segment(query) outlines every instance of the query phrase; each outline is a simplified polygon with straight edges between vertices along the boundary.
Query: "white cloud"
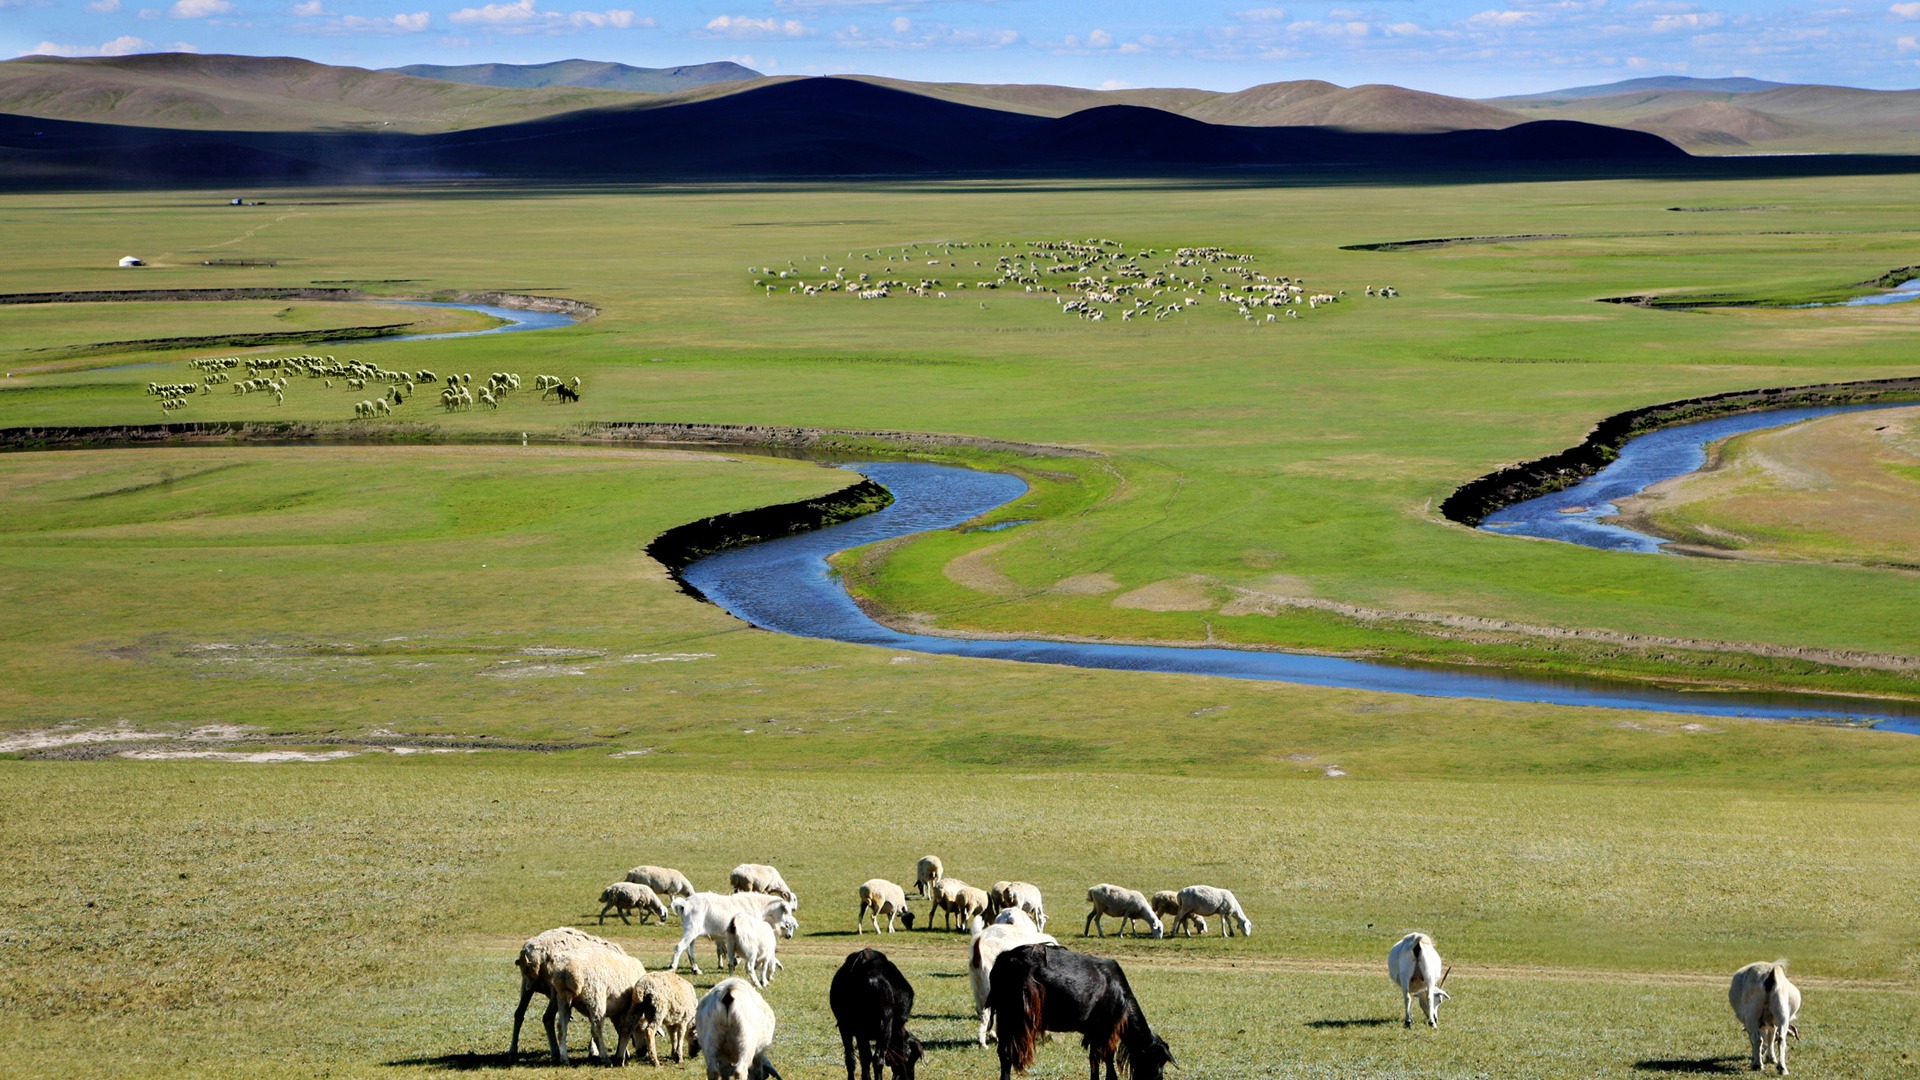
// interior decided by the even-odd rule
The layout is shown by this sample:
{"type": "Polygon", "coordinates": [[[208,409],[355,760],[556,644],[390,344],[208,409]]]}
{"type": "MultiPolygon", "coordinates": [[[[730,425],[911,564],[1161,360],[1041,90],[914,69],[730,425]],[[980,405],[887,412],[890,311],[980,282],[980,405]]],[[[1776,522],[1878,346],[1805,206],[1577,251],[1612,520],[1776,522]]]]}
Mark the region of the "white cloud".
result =
{"type": "Polygon", "coordinates": [[[187,19],[210,18],[217,15],[228,14],[234,10],[234,5],[228,0],[176,0],[170,10],[171,17],[179,19],[187,19]]]}
{"type": "Polygon", "coordinates": [[[912,22],[904,16],[900,16],[893,19],[892,24],[893,31],[897,34],[905,34],[912,28],[912,22]]]}
{"type": "MultiPolygon", "coordinates": [[[[390,16],[374,17],[351,15],[329,20],[325,28],[332,32],[355,33],[411,33],[427,30],[430,20],[429,12],[423,11],[415,13],[400,13],[390,16]]],[[[301,8],[320,8],[320,4],[316,1],[311,3],[303,3],[296,8],[296,13],[301,8]]]]}
{"type": "Polygon", "coordinates": [[[1087,43],[1090,48],[1108,48],[1114,44],[1113,36],[1103,29],[1096,28],[1089,32],[1087,39],[1087,43]]]}
{"type": "Polygon", "coordinates": [[[1538,12],[1519,10],[1487,10],[1469,17],[1466,21],[1467,26],[1478,28],[1501,28],[1535,24],[1543,20],[1538,12]]]}
{"type": "Polygon", "coordinates": [[[111,14],[119,11],[121,6],[121,0],[94,0],[86,5],[88,11],[101,14],[111,14]]]}
{"type": "Polygon", "coordinates": [[[97,46],[64,45],[44,40],[30,51],[29,55],[40,55],[66,57],[124,56],[153,50],[153,43],[131,35],[123,35],[97,46]]]}
{"type": "Polygon", "coordinates": [[[1120,79],[1107,79],[1100,84],[1097,89],[1105,91],[1109,91],[1130,89],[1134,88],[1133,84],[1120,79]]]}
{"type": "Polygon", "coordinates": [[[1690,31],[1718,27],[1724,22],[1724,18],[1719,12],[1696,12],[1660,15],[1653,20],[1652,29],[1657,32],[1690,31]]]}
{"type": "Polygon", "coordinates": [[[325,6],[322,0],[305,0],[305,2],[293,4],[292,11],[294,15],[302,17],[315,17],[325,14],[325,6]]]}
{"type": "Polygon", "coordinates": [[[1896,46],[1898,51],[1903,53],[1920,51],[1920,36],[1912,35],[1906,35],[1897,39],[1896,46]]]}
{"type": "Polygon", "coordinates": [[[540,10],[534,0],[515,0],[511,3],[490,3],[480,7],[462,8],[448,16],[454,24],[480,26],[505,34],[546,33],[564,33],[592,29],[628,29],[654,26],[654,20],[625,9],[565,12],[540,10]]]}
{"type": "Polygon", "coordinates": [[[1889,13],[1900,19],[1911,20],[1920,20],[1920,2],[1896,3],[1888,8],[1889,13]]]}
{"type": "Polygon", "coordinates": [[[707,35],[739,39],[799,38],[807,36],[809,32],[803,23],[796,19],[781,20],[773,18],[754,18],[746,16],[722,15],[709,20],[704,29],[707,35]]]}
{"type": "Polygon", "coordinates": [[[866,49],[914,50],[942,49],[997,49],[1012,45],[1020,40],[1020,33],[1009,29],[980,31],[958,29],[944,24],[914,24],[903,18],[895,18],[891,24],[893,35],[870,33],[856,26],[850,26],[834,34],[835,42],[844,47],[866,49]]]}
{"type": "Polygon", "coordinates": [[[1260,7],[1241,11],[1236,13],[1234,17],[1244,22],[1259,22],[1272,23],[1285,22],[1288,18],[1288,13],[1285,9],[1278,7],[1260,7]]]}

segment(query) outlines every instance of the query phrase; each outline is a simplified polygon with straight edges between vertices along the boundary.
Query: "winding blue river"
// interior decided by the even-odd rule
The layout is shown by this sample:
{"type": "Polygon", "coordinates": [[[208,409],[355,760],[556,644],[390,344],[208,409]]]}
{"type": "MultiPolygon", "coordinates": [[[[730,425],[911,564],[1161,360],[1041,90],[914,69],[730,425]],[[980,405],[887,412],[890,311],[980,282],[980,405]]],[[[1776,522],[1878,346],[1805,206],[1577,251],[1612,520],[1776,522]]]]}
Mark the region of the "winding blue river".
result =
{"type": "Polygon", "coordinates": [[[506,324],[472,331],[404,335],[377,339],[382,343],[449,339],[505,333],[551,329],[572,325],[576,321],[573,316],[562,313],[533,311],[489,305],[450,302],[406,301],[407,306],[454,308],[474,311],[504,320],[506,324]]]}
{"type": "Polygon", "coordinates": [[[1860,296],[1829,304],[1816,304],[1800,305],[1805,307],[1874,306],[1920,300],[1920,277],[1904,282],[1887,292],[1860,296]]]}
{"type": "Polygon", "coordinates": [[[1661,429],[1629,440],[1613,463],[1580,484],[1510,506],[1486,517],[1480,527],[1497,533],[1558,540],[1602,549],[1657,553],[1670,541],[1600,520],[1618,513],[1616,501],[1638,493],[1656,483],[1696,471],[1706,464],[1708,444],[1739,434],[1788,425],[1835,413],[1916,406],[1908,403],[1782,409],[1738,414],[1661,429]]]}
{"type": "Polygon", "coordinates": [[[1920,706],[1811,695],[1680,692],[1604,680],[1545,678],[1482,670],[1389,663],[1267,651],[1019,640],[974,640],[905,633],[880,625],[862,612],[829,569],[825,558],[834,552],[900,536],[957,526],[1025,493],[1025,483],[1010,475],[922,463],[882,462],[846,466],[889,488],[897,501],[881,512],[818,531],[777,539],[703,558],[683,571],[687,582],[722,608],[753,625],[778,632],[923,653],[1117,670],[1198,674],[1393,693],[1608,707],[1723,716],[1878,720],[1882,727],[1920,735],[1920,706]]]}

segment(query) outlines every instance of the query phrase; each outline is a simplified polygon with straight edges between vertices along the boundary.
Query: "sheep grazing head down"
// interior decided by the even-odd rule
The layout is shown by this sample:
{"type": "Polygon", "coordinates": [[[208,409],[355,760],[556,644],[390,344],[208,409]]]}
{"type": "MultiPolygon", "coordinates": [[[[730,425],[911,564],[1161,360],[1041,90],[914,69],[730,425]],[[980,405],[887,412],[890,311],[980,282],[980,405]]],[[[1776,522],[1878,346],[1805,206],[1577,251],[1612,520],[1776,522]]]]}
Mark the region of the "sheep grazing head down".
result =
{"type": "Polygon", "coordinates": [[[915,917],[911,911],[903,909],[900,913],[900,919],[904,926],[909,930],[913,928],[915,917]]]}

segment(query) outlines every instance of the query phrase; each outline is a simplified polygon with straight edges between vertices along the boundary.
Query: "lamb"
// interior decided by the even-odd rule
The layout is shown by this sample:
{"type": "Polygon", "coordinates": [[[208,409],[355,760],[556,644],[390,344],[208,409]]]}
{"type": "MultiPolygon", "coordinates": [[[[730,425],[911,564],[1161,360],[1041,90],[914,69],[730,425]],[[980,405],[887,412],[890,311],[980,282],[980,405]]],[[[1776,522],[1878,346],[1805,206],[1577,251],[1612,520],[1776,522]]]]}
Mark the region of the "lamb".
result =
{"type": "Polygon", "coordinates": [[[887,932],[893,933],[896,919],[904,922],[908,930],[912,929],[915,916],[908,908],[903,887],[884,879],[875,878],[863,883],[859,888],[860,907],[856,917],[856,934],[863,932],[862,922],[868,911],[872,909],[875,932],[880,933],[880,917],[884,914],[887,918],[887,932]]]}
{"type": "Polygon", "coordinates": [[[699,1002],[696,1015],[696,1026],[702,1054],[706,1060],[708,1080],[780,1080],[780,1075],[766,1056],[775,1031],[775,1016],[763,997],[746,980],[728,977],[711,989],[699,1002]]]}
{"type": "MultiPolygon", "coordinates": [[[[1149,900],[1154,914],[1165,919],[1177,916],[1179,909],[1178,892],[1174,890],[1161,890],[1155,892],[1149,900]]],[[[1200,935],[1204,936],[1207,931],[1207,923],[1204,917],[1197,914],[1190,916],[1190,921],[1197,924],[1200,935]]],[[[1176,921],[1175,928],[1181,931],[1183,936],[1189,936],[1188,921],[1176,921]]]]}
{"type": "Polygon", "coordinates": [[[761,919],[790,939],[797,930],[793,901],[758,893],[721,894],[702,892],[672,901],[671,908],[681,918],[683,935],[673,954],[668,970],[675,971],[683,955],[691,962],[694,974],[700,974],[701,970],[691,953],[691,947],[701,936],[715,940],[718,962],[727,962],[725,942],[728,926],[735,914],[747,914],[761,919]]]}
{"type": "Polygon", "coordinates": [[[1236,924],[1242,936],[1251,936],[1251,922],[1231,891],[1206,885],[1196,885],[1183,888],[1178,895],[1179,906],[1176,924],[1191,917],[1215,914],[1220,916],[1223,936],[1231,937],[1236,924]]]}
{"type": "Polygon", "coordinates": [[[604,889],[599,899],[603,906],[598,919],[602,925],[609,910],[617,911],[623,922],[631,924],[628,912],[637,908],[641,915],[641,924],[645,925],[656,915],[664,924],[669,913],[665,904],[653,890],[646,885],[623,881],[611,884],[604,889]]]}
{"type": "Polygon", "coordinates": [[[611,1016],[617,1031],[626,1026],[625,1012],[631,1001],[631,989],[646,973],[643,963],[621,951],[596,948],[577,948],[559,952],[551,964],[548,979],[551,997],[558,1012],[557,1027],[551,1046],[556,1063],[568,1065],[567,1042],[570,1019],[576,1010],[591,1023],[590,1057],[599,1061],[604,1055],[603,1022],[611,1016]]]}
{"type": "Polygon", "coordinates": [[[797,899],[778,871],[771,866],[747,863],[737,866],[730,872],[729,881],[735,893],[756,892],[779,896],[797,905],[797,899]]]}
{"type": "Polygon", "coordinates": [[[697,997],[694,987],[680,976],[670,972],[650,972],[631,989],[631,1002],[625,1012],[625,1026],[621,1029],[615,1064],[624,1065],[627,1059],[627,1045],[630,1040],[636,1047],[643,1032],[647,1042],[646,1058],[649,1065],[659,1066],[655,1036],[664,1033],[667,1037],[675,1063],[680,1063],[693,1042],[697,997]]]}
{"type": "Polygon", "coordinates": [[[1058,944],[1053,936],[1042,933],[1024,912],[1015,907],[1000,913],[995,923],[985,927],[975,927],[969,950],[969,979],[979,1019],[978,1042],[983,1046],[988,1045],[993,1018],[987,1003],[994,963],[1008,949],[1029,944],[1058,944]]]}
{"type": "Polygon", "coordinates": [[[1404,936],[1390,951],[1389,960],[1390,976],[1401,989],[1405,1003],[1404,1026],[1411,1028],[1413,1000],[1417,994],[1421,997],[1424,1014],[1430,1027],[1437,1028],[1440,1001],[1451,997],[1442,987],[1446,973],[1432,938],[1425,933],[1413,932],[1404,936]]]}
{"type": "Polygon", "coordinates": [[[906,1030],[914,1002],[914,990],[901,972],[882,952],[864,948],[849,955],[835,974],[830,987],[830,1005],[841,1035],[848,1080],[854,1080],[855,1061],[858,1057],[861,1080],[883,1080],[883,1071],[890,1066],[895,1080],[914,1080],[916,1062],[924,1055],[918,1039],[906,1030]]]}
{"type": "Polygon", "coordinates": [[[1752,1070],[1761,1071],[1770,1059],[1778,1066],[1780,1075],[1788,1075],[1787,1056],[1788,1038],[1796,1035],[1795,1022],[1801,1007],[1801,992],[1786,976],[1785,960],[1747,964],[1733,974],[1729,989],[1729,1003],[1748,1034],[1752,1054],[1752,1070]]]}
{"type": "MultiPolygon", "coordinates": [[[[1099,936],[1104,937],[1103,917],[1111,916],[1121,920],[1119,933],[1123,934],[1137,922],[1145,922],[1151,929],[1153,938],[1158,939],[1164,937],[1164,927],[1145,896],[1137,891],[1102,882],[1088,889],[1087,898],[1091,908],[1083,928],[1083,938],[1090,930],[1098,930],[1099,936]]],[[[1139,930],[1134,926],[1136,937],[1139,930]]]]}
{"type": "Polygon", "coordinates": [[[939,857],[927,854],[918,860],[916,871],[916,892],[923,897],[928,895],[929,886],[944,876],[944,867],[939,857]]]}
{"type": "Polygon", "coordinates": [[[663,897],[691,897],[695,891],[686,875],[675,869],[646,865],[632,867],[626,874],[625,881],[644,885],[663,897]]]}
{"type": "Polygon", "coordinates": [[[1047,920],[1041,891],[1030,883],[1022,881],[1003,882],[995,884],[989,891],[990,913],[995,914],[1002,910],[1015,909],[1020,910],[1032,917],[1040,930],[1044,930],[1047,920]]]}
{"type": "Polygon", "coordinates": [[[556,1045],[555,1021],[559,1006],[553,997],[550,986],[551,968],[562,953],[578,949],[603,949],[624,955],[624,951],[617,944],[570,927],[560,927],[541,933],[525,941],[515,962],[522,975],[520,1000],[514,1014],[513,1030],[509,1053],[509,1062],[517,1058],[520,1033],[530,999],[536,992],[548,997],[550,1001],[541,1019],[551,1047],[556,1045]]]}
{"type": "Polygon", "coordinates": [[[730,975],[741,960],[745,962],[749,979],[757,986],[763,987],[769,984],[775,969],[780,966],[775,957],[776,940],[773,930],[764,919],[744,912],[735,914],[728,923],[725,940],[730,975]]]}

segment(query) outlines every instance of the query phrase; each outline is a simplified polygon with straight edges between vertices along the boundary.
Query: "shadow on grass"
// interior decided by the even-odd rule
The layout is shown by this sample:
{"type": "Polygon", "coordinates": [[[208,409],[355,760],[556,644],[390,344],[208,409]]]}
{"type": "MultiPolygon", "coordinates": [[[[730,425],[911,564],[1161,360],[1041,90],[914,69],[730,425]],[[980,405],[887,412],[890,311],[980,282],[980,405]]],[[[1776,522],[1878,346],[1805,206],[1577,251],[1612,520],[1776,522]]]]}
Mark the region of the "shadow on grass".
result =
{"type": "Polygon", "coordinates": [[[1727,1075],[1741,1074],[1750,1070],[1745,1067],[1750,1059],[1740,1055],[1699,1058],[1647,1059],[1634,1062],[1633,1067],[1636,1071],[1658,1073],[1727,1075]]]}
{"type": "MultiPolygon", "coordinates": [[[[421,1068],[442,1071],[469,1071],[504,1068],[516,1063],[504,1052],[482,1054],[469,1052],[428,1056],[422,1056],[390,1060],[383,1063],[387,1067],[421,1068]]],[[[517,1060],[522,1063],[533,1063],[537,1055],[531,1052],[523,1052],[517,1060]]],[[[552,1064],[550,1058],[543,1052],[538,1055],[539,1063],[552,1064]]]]}
{"type": "Polygon", "coordinates": [[[930,1052],[935,1051],[953,1051],[969,1049],[980,1049],[979,1044],[974,1039],[966,1038],[934,1039],[920,1041],[923,1049],[930,1052]]]}
{"type": "Polygon", "coordinates": [[[1371,1028],[1390,1025],[1393,1021],[1389,1018],[1355,1018],[1353,1019],[1326,1019],[1307,1021],[1304,1026],[1315,1029],[1371,1028]]]}

